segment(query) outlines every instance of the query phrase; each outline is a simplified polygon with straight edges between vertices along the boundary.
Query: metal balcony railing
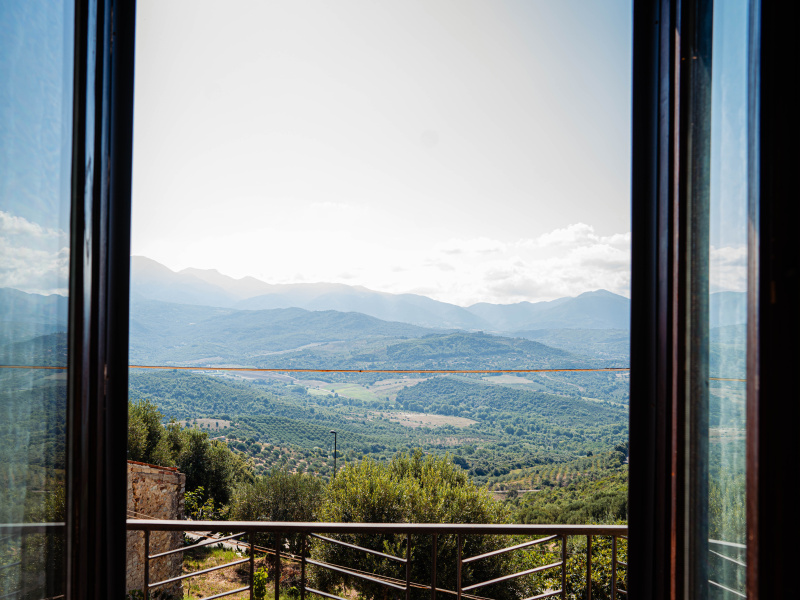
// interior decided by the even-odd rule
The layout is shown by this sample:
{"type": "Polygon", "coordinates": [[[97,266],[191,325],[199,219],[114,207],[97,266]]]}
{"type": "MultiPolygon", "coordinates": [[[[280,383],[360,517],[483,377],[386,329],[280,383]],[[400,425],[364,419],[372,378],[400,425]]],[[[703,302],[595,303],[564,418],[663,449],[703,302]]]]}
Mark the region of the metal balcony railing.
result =
{"type": "Polygon", "coordinates": [[[335,600],[346,600],[335,594],[308,586],[307,568],[311,566],[382,586],[410,600],[412,589],[429,591],[431,600],[436,600],[437,593],[455,596],[455,600],[487,600],[473,594],[478,589],[529,575],[559,570],[560,588],[547,590],[524,600],[536,600],[551,597],[567,598],[568,558],[568,537],[585,538],[585,589],[580,591],[581,597],[591,600],[593,575],[593,540],[599,537],[612,538],[611,577],[607,584],[612,600],[627,596],[627,592],[619,587],[617,569],[627,570],[627,563],[618,558],[618,540],[627,538],[627,527],[607,525],[532,525],[361,523],[239,522],[128,520],[128,530],[144,532],[144,598],[148,600],[156,588],[209,572],[247,563],[249,585],[210,596],[206,600],[249,591],[252,599],[255,567],[255,535],[269,533],[274,534],[274,590],[275,600],[280,598],[280,567],[282,554],[300,563],[300,600],[304,600],[307,593],[335,600]],[[156,582],[150,582],[150,561],[168,555],[237,539],[245,535],[249,536],[246,547],[249,557],[156,582]],[[464,586],[464,566],[507,553],[544,545],[556,552],[558,561],[464,586]],[[400,579],[360,570],[355,567],[332,564],[309,556],[309,539],[372,555],[402,565],[406,577],[400,579]],[[153,531],[226,533],[223,537],[206,540],[196,544],[150,555],[150,535],[153,531]],[[348,534],[392,534],[405,537],[405,556],[398,556],[346,542],[331,536],[348,534]],[[438,582],[438,536],[455,536],[457,543],[455,590],[443,588],[438,582]],[[421,536],[431,536],[431,583],[411,581],[411,556],[413,539],[421,536]],[[469,557],[463,556],[464,537],[494,535],[533,538],[507,547],[469,557]],[[300,556],[289,556],[284,543],[285,537],[300,535],[300,556]]]}
{"type": "Polygon", "coordinates": [[[746,573],[745,553],[747,548],[745,544],[719,540],[709,539],[709,561],[712,565],[714,561],[718,562],[716,571],[709,580],[710,586],[727,593],[733,597],[747,598],[744,588],[744,584],[746,573]]]}

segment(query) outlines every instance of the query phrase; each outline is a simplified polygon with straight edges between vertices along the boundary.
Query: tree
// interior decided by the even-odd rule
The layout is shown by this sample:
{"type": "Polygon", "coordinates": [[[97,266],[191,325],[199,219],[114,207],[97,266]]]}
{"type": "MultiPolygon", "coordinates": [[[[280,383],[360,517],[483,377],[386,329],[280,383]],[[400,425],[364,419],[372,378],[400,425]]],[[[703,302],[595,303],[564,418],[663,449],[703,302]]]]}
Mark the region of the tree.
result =
{"type": "Polygon", "coordinates": [[[165,431],[162,422],[163,416],[154,403],[148,400],[143,400],[135,403],[129,401],[128,448],[128,459],[131,460],[164,466],[174,466],[174,456],[170,450],[164,435],[165,431]]]}
{"type": "Polygon", "coordinates": [[[186,490],[194,490],[202,486],[205,492],[203,501],[212,498],[218,504],[226,504],[230,501],[235,483],[253,480],[252,468],[241,456],[234,453],[221,441],[209,439],[208,433],[193,429],[182,430],[184,444],[177,458],[177,468],[186,475],[186,490]]]}
{"type": "MultiPolygon", "coordinates": [[[[464,472],[453,464],[448,456],[424,455],[419,449],[410,454],[398,454],[388,464],[366,459],[360,463],[346,465],[326,488],[320,515],[322,521],[334,522],[421,523],[510,523],[510,511],[491,497],[487,489],[475,486],[464,472]]],[[[313,553],[325,561],[340,565],[358,565],[357,569],[404,579],[404,571],[400,563],[330,543],[318,542],[313,546],[313,553]]],[[[400,557],[405,557],[405,536],[370,534],[338,535],[341,541],[400,557]]],[[[464,565],[463,581],[475,583],[491,579],[502,573],[511,573],[510,555],[505,554],[464,565]]],[[[438,543],[438,585],[455,589],[457,541],[455,536],[440,536],[438,543]]],[[[419,535],[412,538],[411,581],[427,584],[430,580],[432,541],[430,535],[419,535]]],[[[318,574],[319,585],[330,588],[343,584],[355,588],[367,598],[383,597],[386,587],[325,570],[318,574]]],[[[508,539],[501,536],[476,536],[465,536],[463,557],[478,555],[507,545],[508,539]]],[[[499,598],[515,598],[515,584],[507,584],[485,588],[480,592],[499,598]]],[[[429,592],[419,591],[427,597],[429,592]]]]}
{"type": "Polygon", "coordinates": [[[208,432],[192,428],[183,430],[175,420],[166,425],[162,424],[163,416],[153,402],[147,400],[129,403],[128,459],[164,466],[174,466],[186,475],[186,488],[188,492],[199,491],[198,501],[202,504],[212,498],[218,505],[229,503],[235,484],[253,480],[252,466],[238,455],[231,451],[224,442],[209,439],[208,432]]]}
{"type": "MultiPolygon", "coordinates": [[[[318,478],[305,474],[294,474],[284,469],[271,469],[267,474],[250,482],[239,485],[236,489],[231,504],[230,519],[244,521],[286,521],[309,522],[316,521],[324,487],[323,482],[318,478]]],[[[271,547],[275,544],[270,534],[257,534],[256,543],[271,547]]],[[[290,551],[299,553],[298,539],[294,537],[289,540],[290,551]]]]}

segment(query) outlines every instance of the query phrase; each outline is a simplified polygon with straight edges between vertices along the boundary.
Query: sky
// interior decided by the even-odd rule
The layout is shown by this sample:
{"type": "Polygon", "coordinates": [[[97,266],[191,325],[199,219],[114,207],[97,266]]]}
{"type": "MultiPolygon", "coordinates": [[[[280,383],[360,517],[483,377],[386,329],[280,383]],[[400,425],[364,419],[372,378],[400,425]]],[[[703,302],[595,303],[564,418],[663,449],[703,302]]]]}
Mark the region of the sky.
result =
{"type": "Polygon", "coordinates": [[[69,270],[69,208],[72,132],[72,54],[74,23],[73,6],[58,0],[9,0],[0,3],[0,287],[9,287],[32,293],[67,295],[69,270]]]}
{"type": "MultiPolygon", "coordinates": [[[[133,254],[148,256],[174,269],[212,268],[235,277],[250,275],[274,283],[327,281],[361,285],[387,292],[414,292],[457,304],[546,300],[603,288],[628,296],[630,281],[630,138],[631,0],[406,0],[391,3],[360,0],[213,3],[202,0],[138,1],[134,143],[133,254]]],[[[0,285],[30,292],[67,294],[68,268],[72,15],[56,0],[0,2],[0,285]]],[[[715,5],[711,178],[711,291],[745,289],[746,127],[743,29],[747,23],[745,0],[715,5]]]]}
{"type": "Polygon", "coordinates": [[[457,304],[546,300],[601,288],[628,295],[630,275],[630,132],[631,12],[630,1],[459,0],[244,2],[222,5],[218,2],[141,0],[138,4],[134,144],[133,251],[174,268],[213,268],[235,277],[250,275],[274,283],[329,281],[361,285],[387,292],[414,292],[457,304]]]}

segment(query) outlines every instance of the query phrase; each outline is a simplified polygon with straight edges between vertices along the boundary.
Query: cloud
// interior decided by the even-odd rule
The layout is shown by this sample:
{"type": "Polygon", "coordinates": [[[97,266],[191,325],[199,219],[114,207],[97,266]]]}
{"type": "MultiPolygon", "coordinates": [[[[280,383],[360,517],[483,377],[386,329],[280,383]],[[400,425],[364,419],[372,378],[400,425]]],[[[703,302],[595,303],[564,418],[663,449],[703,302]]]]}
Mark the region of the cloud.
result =
{"type": "Polygon", "coordinates": [[[595,241],[599,239],[592,226],[582,223],[576,223],[563,228],[557,229],[539,236],[536,241],[539,246],[543,247],[547,246],[570,245],[590,241],[595,241]]]}
{"type": "Polygon", "coordinates": [[[9,287],[32,293],[50,294],[54,293],[67,295],[69,275],[69,258],[68,237],[66,233],[60,230],[42,227],[38,224],[4,211],[0,211],[0,287],[9,287]]]}
{"type": "Polygon", "coordinates": [[[711,292],[726,291],[738,291],[742,292],[747,290],[747,248],[745,244],[717,248],[712,246],[709,253],[709,275],[711,292]]]}
{"type": "Polygon", "coordinates": [[[0,234],[5,238],[25,238],[33,240],[56,239],[66,234],[61,231],[43,227],[22,217],[15,216],[10,213],[0,210],[0,234]]]}
{"type": "Polygon", "coordinates": [[[566,296],[575,296],[588,290],[604,289],[627,296],[630,288],[630,232],[625,232],[604,236],[598,235],[593,226],[583,223],[574,223],[534,237],[521,239],[511,243],[483,238],[468,240],[451,240],[436,247],[436,251],[444,254],[455,268],[454,273],[440,283],[443,293],[454,294],[457,288],[461,304],[483,301],[502,303],[548,300],[566,296]]]}

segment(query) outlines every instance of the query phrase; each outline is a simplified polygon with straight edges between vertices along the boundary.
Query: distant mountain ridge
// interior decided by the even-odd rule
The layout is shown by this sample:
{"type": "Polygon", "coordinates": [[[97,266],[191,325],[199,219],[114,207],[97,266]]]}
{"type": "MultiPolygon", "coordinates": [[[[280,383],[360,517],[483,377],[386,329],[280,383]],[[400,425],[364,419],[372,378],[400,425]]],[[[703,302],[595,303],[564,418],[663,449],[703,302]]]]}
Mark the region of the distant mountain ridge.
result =
{"type": "Polygon", "coordinates": [[[414,294],[393,294],[371,290],[362,286],[328,283],[270,284],[251,277],[236,279],[212,270],[188,268],[177,273],[149,258],[134,256],[132,260],[131,288],[133,297],[175,303],[252,310],[287,308],[301,308],[312,311],[333,310],[343,312],[356,312],[387,321],[397,321],[424,327],[474,331],[509,332],[540,329],[579,328],[588,329],[629,329],[630,299],[605,290],[587,292],[576,297],[536,303],[522,302],[508,305],[484,303],[463,307],[414,294]]]}

